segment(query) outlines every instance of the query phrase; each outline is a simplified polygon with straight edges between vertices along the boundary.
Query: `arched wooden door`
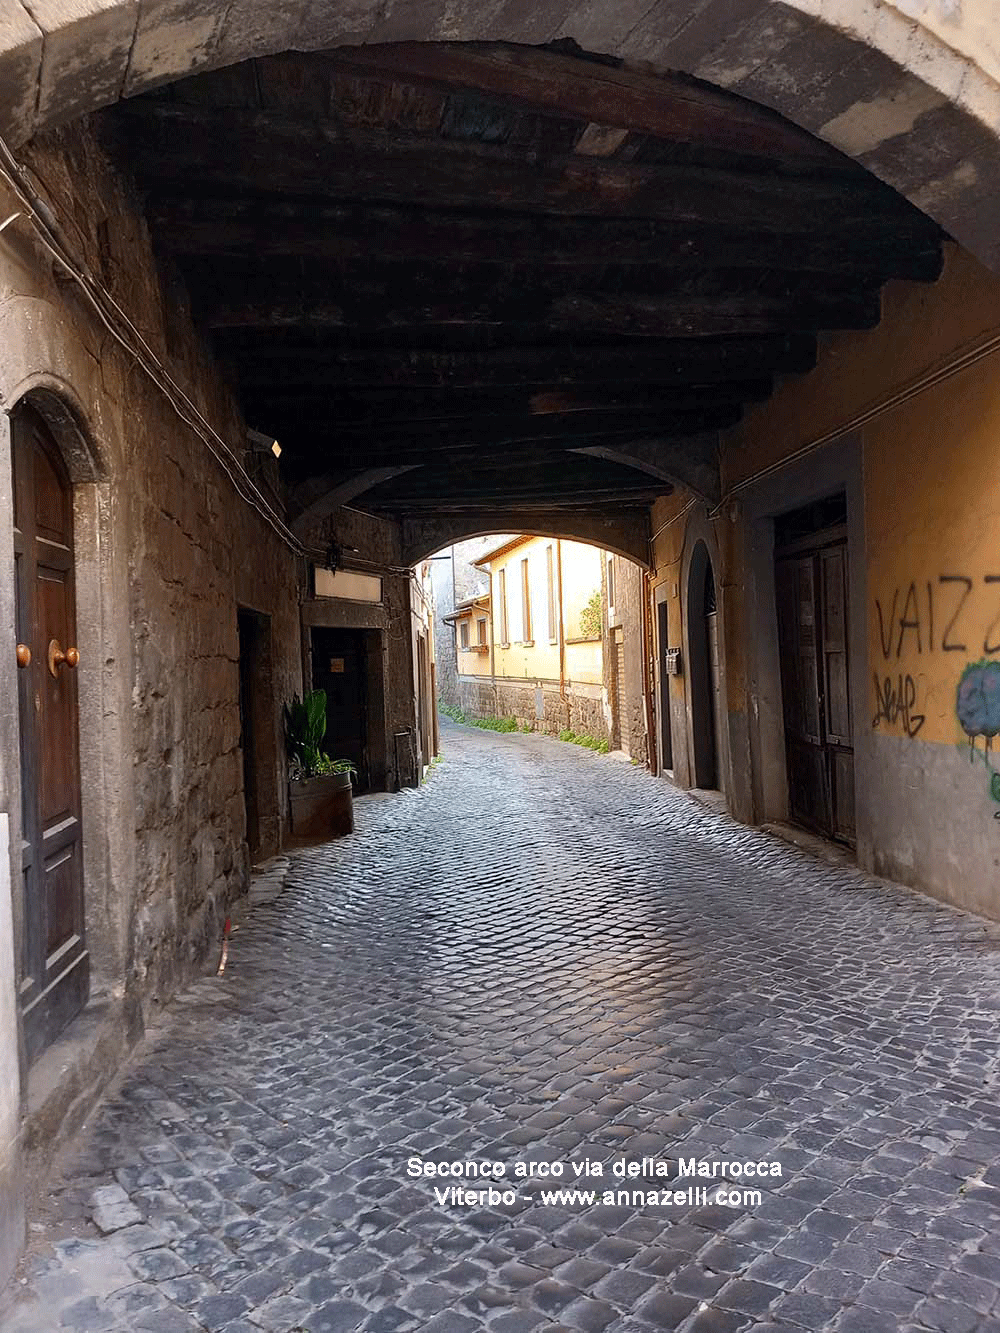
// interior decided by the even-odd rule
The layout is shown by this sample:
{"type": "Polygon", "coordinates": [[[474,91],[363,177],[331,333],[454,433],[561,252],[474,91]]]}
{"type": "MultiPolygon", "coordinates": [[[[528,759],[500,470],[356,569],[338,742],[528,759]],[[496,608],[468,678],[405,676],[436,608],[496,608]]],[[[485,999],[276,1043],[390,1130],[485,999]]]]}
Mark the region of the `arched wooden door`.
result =
{"type": "Polygon", "coordinates": [[[90,963],[85,945],[80,800],[72,491],[62,458],[42,419],[25,406],[13,414],[12,425],[21,762],[23,903],[21,999],[28,1059],[34,1058],[87,1002],[90,963]]]}

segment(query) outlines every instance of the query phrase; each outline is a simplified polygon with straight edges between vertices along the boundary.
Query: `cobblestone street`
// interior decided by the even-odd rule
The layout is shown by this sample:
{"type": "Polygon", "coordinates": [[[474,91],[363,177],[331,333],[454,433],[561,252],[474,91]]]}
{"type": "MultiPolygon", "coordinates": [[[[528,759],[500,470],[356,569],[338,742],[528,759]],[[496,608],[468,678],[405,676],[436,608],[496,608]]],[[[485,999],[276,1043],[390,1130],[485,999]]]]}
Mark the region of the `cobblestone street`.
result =
{"type": "Polygon", "coordinates": [[[445,759],[420,791],[358,802],[357,836],[293,856],[282,896],[249,912],[231,942],[227,972],[194,985],[133,1062],[81,1141],[0,1323],[5,1330],[173,1330],[490,1333],[831,1329],[851,1333],[1000,1331],[1000,931],[736,825],[637,769],[542,737],[485,733],[447,725],[441,738],[445,759]],[[513,1207],[439,1207],[432,1188],[477,1182],[408,1179],[408,1158],[603,1162],[608,1175],[562,1179],[563,1187],[623,1188],[609,1168],[619,1158],[777,1159],[784,1175],[763,1181],[764,1201],[745,1208],[544,1204],[551,1180],[520,1180],[513,1207]]]}

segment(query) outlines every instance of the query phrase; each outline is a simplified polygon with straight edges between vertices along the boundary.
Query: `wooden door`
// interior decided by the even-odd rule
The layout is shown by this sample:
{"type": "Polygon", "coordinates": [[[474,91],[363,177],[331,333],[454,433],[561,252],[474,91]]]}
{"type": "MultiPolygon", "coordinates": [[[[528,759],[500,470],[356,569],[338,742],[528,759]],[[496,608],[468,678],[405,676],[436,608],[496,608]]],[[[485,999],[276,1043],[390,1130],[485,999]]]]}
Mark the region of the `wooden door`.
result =
{"type": "Polygon", "coordinates": [[[850,703],[848,648],[847,543],[837,541],[811,549],[801,547],[776,562],[776,585],[790,814],[792,819],[823,834],[852,843],[855,837],[852,726],[850,703]]]}
{"type": "Polygon", "coordinates": [[[657,604],[657,630],[659,657],[659,666],[658,679],[659,683],[660,743],[660,772],[673,770],[670,686],[670,676],[666,668],[669,643],[669,615],[667,602],[657,604]]]}
{"type": "Polygon", "coordinates": [[[822,550],[818,555],[821,593],[821,635],[824,745],[826,749],[831,821],[830,831],[834,836],[850,843],[855,842],[853,728],[850,703],[848,619],[848,572],[846,544],[841,543],[822,550]]]}
{"type": "Polygon", "coordinates": [[[12,418],[18,661],[20,734],[21,738],[23,919],[21,999],[28,1059],[36,1057],[87,1002],[90,961],[85,944],[81,824],[71,486],[60,455],[42,420],[26,408],[12,418]]]}
{"type": "Polygon", "coordinates": [[[313,688],[326,690],[327,698],[327,729],[321,748],[333,759],[346,758],[352,760],[357,770],[357,786],[360,791],[370,790],[370,776],[368,759],[366,682],[367,660],[362,631],[324,628],[313,628],[311,646],[313,688]]]}

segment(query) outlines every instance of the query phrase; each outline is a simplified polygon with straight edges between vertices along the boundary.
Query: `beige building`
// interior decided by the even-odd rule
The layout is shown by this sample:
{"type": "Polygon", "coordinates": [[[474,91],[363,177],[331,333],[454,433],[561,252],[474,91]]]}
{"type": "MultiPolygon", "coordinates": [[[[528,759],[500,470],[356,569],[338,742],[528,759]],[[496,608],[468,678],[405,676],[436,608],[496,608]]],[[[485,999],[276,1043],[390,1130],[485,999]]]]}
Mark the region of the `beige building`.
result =
{"type": "Polygon", "coordinates": [[[613,743],[616,726],[611,699],[605,686],[605,586],[607,553],[588,544],[545,537],[520,535],[482,554],[474,563],[489,575],[489,593],[461,601],[448,619],[454,626],[458,673],[459,706],[469,717],[512,716],[521,724],[552,732],[571,730],[613,743]]]}
{"type": "Polygon", "coordinates": [[[748,822],[789,821],[853,847],[862,866],[969,908],[1000,917],[997,838],[1000,828],[1000,579],[995,518],[1000,502],[1000,325],[1000,281],[956,245],[947,245],[943,275],[934,285],[895,284],[884,290],[882,323],[869,332],[832,335],[815,372],[790,380],[721,439],[722,500],[707,506],[688,493],[661,502],[653,509],[652,592],[658,625],[659,746],[670,757],[662,769],[684,786],[720,788],[734,814],[748,822]]]}

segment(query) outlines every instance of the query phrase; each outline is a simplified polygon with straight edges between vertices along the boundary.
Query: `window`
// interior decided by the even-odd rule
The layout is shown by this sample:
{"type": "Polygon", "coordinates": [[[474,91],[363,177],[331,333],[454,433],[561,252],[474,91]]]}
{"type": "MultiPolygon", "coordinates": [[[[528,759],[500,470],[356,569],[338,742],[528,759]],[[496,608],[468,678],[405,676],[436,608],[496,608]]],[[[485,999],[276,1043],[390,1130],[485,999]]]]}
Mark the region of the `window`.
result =
{"type": "Polygon", "coordinates": [[[509,633],[508,612],[506,582],[506,569],[501,569],[498,574],[498,582],[500,607],[501,641],[505,645],[510,643],[509,633]]]}
{"type": "Polygon", "coordinates": [[[615,585],[613,557],[608,557],[607,564],[607,589],[608,605],[613,607],[615,604],[615,585]]]}
{"type": "Polygon", "coordinates": [[[522,609],[522,642],[527,643],[532,641],[531,622],[530,589],[529,581],[528,559],[524,557],[521,561],[522,609]]]}
{"type": "Polygon", "coordinates": [[[487,622],[485,617],[480,617],[477,621],[477,628],[478,642],[481,647],[487,645],[487,622]]]}
{"type": "Polygon", "coordinates": [[[547,575],[547,595],[548,637],[551,642],[555,642],[557,638],[557,629],[553,546],[549,545],[546,549],[547,575]]]}
{"type": "Polygon", "coordinates": [[[463,620],[460,625],[460,645],[463,650],[468,650],[470,641],[469,628],[469,621],[463,620]]]}

